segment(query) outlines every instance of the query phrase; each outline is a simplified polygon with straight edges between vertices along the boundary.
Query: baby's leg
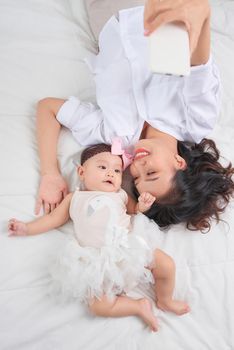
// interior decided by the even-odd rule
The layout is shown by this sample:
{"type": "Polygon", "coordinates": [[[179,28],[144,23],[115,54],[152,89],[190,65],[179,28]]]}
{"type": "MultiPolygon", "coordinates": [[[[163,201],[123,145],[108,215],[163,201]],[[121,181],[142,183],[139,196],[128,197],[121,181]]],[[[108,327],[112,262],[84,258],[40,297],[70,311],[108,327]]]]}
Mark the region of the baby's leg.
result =
{"type": "Polygon", "coordinates": [[[157,304],[158,308],[159,308],[165,311],[169,311],[173,312],[178,315],[181,315],[190,311],[188,304],[182,301],[174,300],[173,298],[173,294],[175,283],[175,264],[172,258],[157,248],[154,253],[154,258],[150,268],[155,279],[155,288],[157,304]]]}
{"type": "Polygon", "coordinates": [[[123,296],[119,296],[111,300],[104,296],[101,300],[95,299],[90,303],[90,311],[99,316],[111,317],[115,317],[130,316],[132,315],[140,317],[153,331],[157,331],[158,327],[157,320],[152,310],[152,306],[149,300],[145,298],[135,300],[128,297],[123,296]]]}

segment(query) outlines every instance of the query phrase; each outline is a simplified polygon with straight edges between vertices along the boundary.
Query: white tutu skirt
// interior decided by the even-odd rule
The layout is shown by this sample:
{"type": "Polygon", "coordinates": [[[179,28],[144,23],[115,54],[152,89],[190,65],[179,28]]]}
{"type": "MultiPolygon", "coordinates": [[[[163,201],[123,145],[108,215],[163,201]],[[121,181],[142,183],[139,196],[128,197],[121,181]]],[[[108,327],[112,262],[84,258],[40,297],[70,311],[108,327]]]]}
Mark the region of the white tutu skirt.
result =
{"type": "Polygon", "coordinates": [[[81,247],[75,238],[68,242],[58,256],[51,269],[52,281],[52,294],[57,296],[64,301],[75,298],[82,302],[90,303],[93,298],[101,299],[103,295],[111,299],[117,295],[127,293],[140,283],[154,283],[151,271],[147,269],[152,259],[152,253],[143,238],[133,234],[122,228],[117,228],[113,234],[107,235],[112,237],[106,245],[100,248],[88,247],[81,247]]]}

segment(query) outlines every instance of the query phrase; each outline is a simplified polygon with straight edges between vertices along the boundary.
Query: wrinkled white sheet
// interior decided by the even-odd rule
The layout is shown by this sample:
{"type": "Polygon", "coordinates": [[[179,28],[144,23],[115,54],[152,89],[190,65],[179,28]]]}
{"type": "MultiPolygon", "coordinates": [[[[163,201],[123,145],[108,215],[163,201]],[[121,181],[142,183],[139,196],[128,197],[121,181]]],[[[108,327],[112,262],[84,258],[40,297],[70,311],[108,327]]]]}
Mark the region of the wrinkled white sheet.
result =
{"type": "MultiPolygon", "coordinates": [[[[175,350],[234,350],[234,303],[233,299],[234,279],[234,230],[233,205],[230,205],[223,218],[227,223],[214,224],[210,233],[205,235],[195,232],[189,232],[181,225],[172,228],[166,233],[159,230],[142,215],[137,216],[135,229],[145,232],[152,245],[156,245],[173,256],[177,266],[177,277],[175,295],[188,301],[191,307],[191,313],[180,317],[156,309],[160,325],[159,333],[151,333],[140,320],[134,317],[112,319],[92,317],[84,306],[75,304],[57,304],[55,300],[48,297],[48,286],[49,282],[48,265],[51,257],[72,232],[71,222],[58,230],[34,237],[18,238],[8,238],[7,233],[7,220],[13,216],[26,221],[34,218],[33,212],[39,177],[39,167],[35,134],[35,113],[36,101],[46,96],[66,97],[70,95],[77,95],[84,99],[94,99],[95,93],[92,78],[82,60],[90,51],[95,52],[95,45],[88,23],[84,3],[80,0],[0,0],[0,160],[1,164],[0,179],[0,350],[118,350],[140,350],[144,349],[175,350]]],[[[234,72],[233,68],[234,56],[234,1],[212,1],[212,46],[214,56],[220,68],[224,88],[222,112],[218,123],[212,135],[225,156],[234,162],[234,105],[234,72]]],[[[79,148],[67,131],[63,131],[59,145],[59,156],[62,171],[73,189],[76,181],[72,161],[73,156],[79,148]]],[[[132,292],[132,296],[146,295],[153,296],[152,291],[148,291],[142,286],[132,292]]]]}

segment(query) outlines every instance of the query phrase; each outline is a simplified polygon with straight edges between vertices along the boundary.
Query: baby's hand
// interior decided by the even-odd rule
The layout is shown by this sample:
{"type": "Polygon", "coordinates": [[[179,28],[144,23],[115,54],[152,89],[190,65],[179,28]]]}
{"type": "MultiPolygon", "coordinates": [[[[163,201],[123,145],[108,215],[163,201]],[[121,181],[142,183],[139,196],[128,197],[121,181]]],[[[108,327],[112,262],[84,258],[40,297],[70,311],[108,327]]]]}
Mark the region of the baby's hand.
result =
{"type": "Polygon", "coordinates": [[[147,192],[144,192],[139,196],[138,201],[138,209],[140,212],[144,212],[148,210],[152,205],[156,199],[157,198],[147,192]]]}
{"type": "Polygon", "coordinates": [[[9,236],[23,236],[27,235],[27,230],[28,232],[27,225],[23,222],[19,221],[13,218],[14,219],[10,219],[8,223],[8,228],[9,236]]]}

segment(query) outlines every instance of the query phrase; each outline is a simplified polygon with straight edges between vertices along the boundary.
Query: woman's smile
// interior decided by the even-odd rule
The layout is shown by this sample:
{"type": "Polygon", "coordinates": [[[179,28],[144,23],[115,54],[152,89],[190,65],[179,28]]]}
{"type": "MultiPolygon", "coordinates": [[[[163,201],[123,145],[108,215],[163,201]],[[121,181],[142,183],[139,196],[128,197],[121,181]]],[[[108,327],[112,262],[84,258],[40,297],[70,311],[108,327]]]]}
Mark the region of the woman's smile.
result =
{"type": "Polygon", "coordinates": [[[138,148],[140,149],[136,149],[134,153],[135,153],[134,156],[134,160],[138,160],[146,156],[150,155],[150,152],[147,150],[143,148],[138,148]]]}

